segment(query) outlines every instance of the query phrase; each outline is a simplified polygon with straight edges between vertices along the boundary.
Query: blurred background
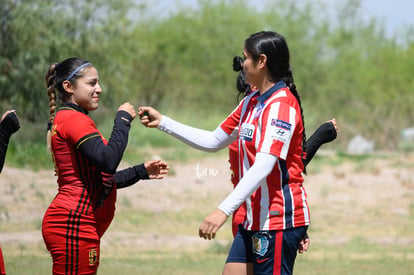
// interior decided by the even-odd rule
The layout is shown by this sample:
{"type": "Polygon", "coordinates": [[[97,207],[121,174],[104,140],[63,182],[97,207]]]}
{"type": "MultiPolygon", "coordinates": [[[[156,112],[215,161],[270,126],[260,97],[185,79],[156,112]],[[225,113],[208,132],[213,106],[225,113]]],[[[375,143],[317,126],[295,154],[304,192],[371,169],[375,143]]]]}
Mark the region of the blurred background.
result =
{"type": "MultiPolygon", "coordinates": [[[[115,1],[110,0],[86,1],[66,0],[62,1],[38,0],[29,1],[0,0],[0,110],[16,108],[23,128],[16,135],[10,147],[14,157],[7,160],[9,164],[35,166],[50,163],[43,149],[49,110],[44,75],[49,65],[72,56],[82,57],[93,63],[99,70],[103,92],[100,108],[91,114],[101,130],[109,136],[115,111],[120,104],[128,100],[136,106],[149,105],[159,108],[161,112],[196,126],[213,129],[238,103],[235,81],[237,74],[232,71],[232,57],[242,53],[244,40],[252,33],[262,30],[274,30],[284,35],[289,43],[294,78],[304,106],[305,124],[309,134],[319,124],[333,117],[337,119],[341,127],[336,149],[345,151],[350,141],[356,136],[364,137],[377,150],[411,150],[411,146],[401,140],[402,132],[414,126],[414,97],[411,91],[414,86],[413,31],[413,20],[410,16],[414,3],[402,0],[388,1],[358,0],[328,1],[284,1],[186,0],[140,1],[135,0],[115,1]]],[[[151,143],[142,128],[136,127],[137,131],[130,145],[141,149],[151,146],[170,146],[169,138],[152,138],[151,143]]]]}
{"type": "MultiPolygon", "coordinates": [[[[339,126],[338,139],[322,148],[309,166],[305,182],[312,218],[310,251],[298,257],[295,269],[297,274],[414,274],[414,107],[414,57],[414,2],[403,0],[265,0],[261,1],[235,0],[102,0],[90,1],[68,0],[0,0],[0,111],[16,108],[22,128],[11,138],[5,166],[0,177],[0,242],[5,258],[7,274],[51,274],[51,258],[44,246],[40,233],[42,216],[56,193],[57,186],[51,158],[46,149],[46,130],[50,108],[44,78],[49,65],[75,55],[88,60],[98,69],[103,90],[99,108],[90,114],[105,137],[110,136],[116,109],[127,100],[135,106],[152,105],[165,114],[190,125],[213,130],[234,108],[240,99],[235,86],[237,74],[231,70],[233,57],[242,53],[244,40],[251,34],[263,30],[274,30],[285,36],[290,47],[292,68],[296,86],[301,96],[308,137],[323,122],[335,117],[339,126]]],[[[137,185],[119,193],[116,217],[102,242],[101,274],[220,274],[232,239],[229,222],[220,230],[215,241],[207,242],[198,238],[198,225],[231,190],[226,150],[214,155],[193,150],[160,131],[144,128],[137,119],[134,123],[121,167],[160,157],[169,162],[171,169],[167,179],[137,185]]]]}

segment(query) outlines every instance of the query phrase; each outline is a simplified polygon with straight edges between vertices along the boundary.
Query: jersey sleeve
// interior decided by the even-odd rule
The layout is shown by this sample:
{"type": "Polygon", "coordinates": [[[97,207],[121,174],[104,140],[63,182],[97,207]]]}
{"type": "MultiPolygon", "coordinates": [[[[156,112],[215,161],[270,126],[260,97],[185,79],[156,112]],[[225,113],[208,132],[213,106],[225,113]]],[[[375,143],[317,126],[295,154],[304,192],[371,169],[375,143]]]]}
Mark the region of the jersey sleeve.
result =
{"type": "Polygon", "coordinates": [[[295,108],[284,102],[274,102],[266,107],[263,112],[261,135],[257,152],[269,153],[286,161],[288,151],[289,149],[297,121],[297,112],[295,108]]]}
{"type": "Polygon", "coordinates": [[[245,97],[245,99],[240,102],[240,103],[232,112],[220,125],[220,126],[228,135],[232,135],[234,129],[238,127],[240,120],[242,110],[244,101],[247,99],[245,97]]]}
{"type": "Polygon", "coordinates": [[[65,130],[66,137],[71,143],[76,145],[77,149],[83,143],[88,140],[95,137],[102,137],[99,132],[95,124],[92,119],[88,116],[79,112],[74,112],[69,121],[66,125],[65,130]],[[74,124],[77,127],[73,127],[74,124]]]}

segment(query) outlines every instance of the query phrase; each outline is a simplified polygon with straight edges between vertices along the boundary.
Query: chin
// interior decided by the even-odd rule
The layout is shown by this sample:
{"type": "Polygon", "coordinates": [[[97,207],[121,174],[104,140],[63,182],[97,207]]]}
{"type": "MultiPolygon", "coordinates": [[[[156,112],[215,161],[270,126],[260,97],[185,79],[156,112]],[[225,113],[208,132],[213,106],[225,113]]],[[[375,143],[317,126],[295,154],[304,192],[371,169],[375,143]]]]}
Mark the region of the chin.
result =
{"type": "Polygon", "coordinates": [[[97,109],[99,105],[97,104],[93,104],[95,105],[90,106],[88,111],[93,111],[97,109]]]}

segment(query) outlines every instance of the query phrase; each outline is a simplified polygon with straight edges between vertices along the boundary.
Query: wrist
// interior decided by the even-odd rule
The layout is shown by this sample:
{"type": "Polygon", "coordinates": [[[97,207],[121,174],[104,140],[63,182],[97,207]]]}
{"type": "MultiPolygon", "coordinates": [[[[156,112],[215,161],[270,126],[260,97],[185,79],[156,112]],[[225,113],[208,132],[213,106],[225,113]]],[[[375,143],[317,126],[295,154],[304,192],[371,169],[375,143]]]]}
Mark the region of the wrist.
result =
{"type": "Polygon", "coordinates": [[[116,116],[115,121],[118,122],[122,121],[128,124],[130,124],[133,119],[133,117],[127,112],[123,110],[121,110],[117,112],[116,116]]]}

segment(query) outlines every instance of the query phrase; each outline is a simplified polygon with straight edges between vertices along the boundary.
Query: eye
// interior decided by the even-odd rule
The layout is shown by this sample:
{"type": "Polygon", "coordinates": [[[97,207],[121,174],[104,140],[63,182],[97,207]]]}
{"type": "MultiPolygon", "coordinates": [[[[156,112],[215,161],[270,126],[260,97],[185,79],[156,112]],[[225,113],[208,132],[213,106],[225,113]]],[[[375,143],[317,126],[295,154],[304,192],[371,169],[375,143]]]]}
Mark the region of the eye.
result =
{"type": "Polygon", "coordinates": [[[88,82],[89,85],[94,86],[96,85],[98,81],[96,80],[92,80],[88,82]]]}

